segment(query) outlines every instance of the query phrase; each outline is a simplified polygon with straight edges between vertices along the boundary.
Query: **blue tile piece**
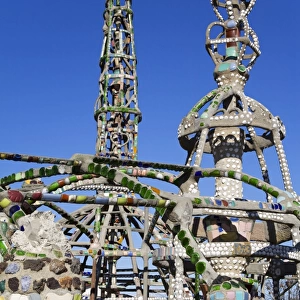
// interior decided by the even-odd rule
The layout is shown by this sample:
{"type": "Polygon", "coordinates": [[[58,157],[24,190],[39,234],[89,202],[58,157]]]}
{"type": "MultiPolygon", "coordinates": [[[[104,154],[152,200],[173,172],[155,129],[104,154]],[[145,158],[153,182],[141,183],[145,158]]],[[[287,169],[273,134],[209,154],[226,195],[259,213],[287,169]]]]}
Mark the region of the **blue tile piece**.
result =
{"type": "Polygon", "coordinates": [[[218,290],[215,294],[215,300],[221,300],[225,299],[225,294],[219,291],[218,290]]]}
{"type": "Polygon", "coordinates": [[[222,202],[223,201],[219,200],[216,199],[215,201],[218,206],[222,206],[222,202]]]}
{"type": "Polygon", "coordinates": [[[229,219],[233,222],[235,222],[239,221],[239,218],[232,217],[229,219]]]}
{"type": "Polygon", "coordinates": [[[196,171],[195,173],[195,177],[201,177],[202,179],[203,176],[202,171],[196,171]]]}
{"type": "Polygon", "coordinates": [[[19,205],[15,205],[11,207],[10,206],[9,212],[11,217],[15,212],[17,212],[19,209],[20,211],[20,206],[19,205]]]}
{"type": "Polygon", "coordinates": [[[250,300],[249,294],[246,292],[244,294],[244,300],[250,300]]]}
{"type": "Polygon", "coordinates": [[[234,20],[231,20],[227,21],[227,26],[228,28],[232,28],[236,27],[236,21],[234,20]]]}
{"type": "Polygon", "coordinates": [[[244,297],[244,293],[245,295],[244,291],[236,291],[236,300],[245,300],[244,297]]]}

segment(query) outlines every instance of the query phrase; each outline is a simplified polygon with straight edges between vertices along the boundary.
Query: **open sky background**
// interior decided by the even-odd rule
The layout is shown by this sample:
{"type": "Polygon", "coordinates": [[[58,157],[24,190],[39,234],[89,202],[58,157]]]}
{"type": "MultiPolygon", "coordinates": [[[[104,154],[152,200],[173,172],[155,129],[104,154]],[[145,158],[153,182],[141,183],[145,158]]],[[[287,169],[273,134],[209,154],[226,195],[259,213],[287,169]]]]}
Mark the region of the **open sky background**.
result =
{"type": "MultiPolygon", "coordinates": [[[[75,153],[95,154],[96,126],[93,116],[94,104],[98,94],[98,80],[100,73],[98,63],[102,42],[102,35],[104,0],[52,0],[8,1],[0,0],[0,58],[1,152],[6,152],[68,158],[75,153]]],[[[209,0],[134,0],[133,5],[136,52],[138,60],[137,71],[139,82],[139,105],[144,117],[139,127],[139,160],[184,164],[186,154],[177,141],[177,128],[182,119],[198,100],[216,87],[212,74],[215,66],[204,48],[206,27],[216,19],[209,0]]],[[[281,1],[259,0],[249,17],[250,25],[258,35],[262,53],[252,71],[245,89],[246,94],[262,103],[275,115],[279,115],[288,130],[284,143],[295,190],[300,191],[299,174],[299,112],[299,29],[298,15],[300,8],[300,1],[281,1]]],[[[270,161],[267,154],[267,163],[271,171],[271,184],[282,185],[276,158],[270,151],[270,161]]],[[[0,176],[30,168],[18,163],[0,161],[0,176]]],[[[258,165],[254,155],[244,155],[244,171],[255,175],[254,167],[258,165]]]]}

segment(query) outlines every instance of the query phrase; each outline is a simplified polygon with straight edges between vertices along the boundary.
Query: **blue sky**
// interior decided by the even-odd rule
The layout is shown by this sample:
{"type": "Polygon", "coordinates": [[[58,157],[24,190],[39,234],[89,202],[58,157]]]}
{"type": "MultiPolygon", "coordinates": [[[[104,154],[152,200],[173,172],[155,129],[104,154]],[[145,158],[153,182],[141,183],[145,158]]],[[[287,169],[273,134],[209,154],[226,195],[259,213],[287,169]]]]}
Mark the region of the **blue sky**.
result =
{"type": "MultiPolygon", "coordinates": [[[[0,30],[1,36],[0,59],[0,93],[2,126],[0,152],[7,152],[69,158],[74,153],[95,153],[96,123],[93,118],[93,108],[98,92],[98,80],[100,73],[98,63],[102,41],[102,33],[104,1],[91,0],[85,1],[75,0],[53,1],[30,0],[0,1],[0,30]]],[[[144,160],[184,164],[186,154],[177,141],[177,129],[181,120],[195,103],[203,96],[216,87],[212,74],[214,66],[204,47],[206,27],[216,19],[208,0],[136,0],[133,1],[136,50],[138,59],[137,72],[139,80],[139,105],[144,117],[139,127],[139,159],[144,160]]],[[[260,42],[262,54],[251,72],[245,91],[247,95],[261,102],[275,115],[279,115],[287,128],[287,136],[284,143],[295,190],[300,190],[299,183],[297,149],[299,133],[298,114],[299,101],[297,92],[299,76],[299,60],[296,56],[298,47],[298,13],[300,9],[300,2],[296,1],[288,2],[259,0],[249,17],[250,25],[256,32],[260,42]]],[[[25,169],[24,165],[1,161],[0,176],[25,169]]],[[[251,172],[255,156],[250,154],[244,157],[245,171],[251,172]]],[[[272,154],[271,160],[267,159],[268,167],[278,170],[278,163],[272,154]]],[[[281,184],[280,174],[275,175],[271,175],[271,183],[281,184]]]]}

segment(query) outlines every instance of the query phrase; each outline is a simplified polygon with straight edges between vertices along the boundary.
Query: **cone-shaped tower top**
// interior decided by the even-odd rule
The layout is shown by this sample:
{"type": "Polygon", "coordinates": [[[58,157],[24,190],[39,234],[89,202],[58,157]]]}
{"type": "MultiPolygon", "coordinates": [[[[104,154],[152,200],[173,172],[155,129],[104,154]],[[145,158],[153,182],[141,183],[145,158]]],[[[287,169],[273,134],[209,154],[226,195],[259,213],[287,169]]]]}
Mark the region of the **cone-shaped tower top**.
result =
{"type": "Polygon", "coordinates": [[[100,92],[96,102],[94,116],[97,123],[97,133],[96,154],[109,157],[133,159],[137,159],[137,144],[138,124],[141,119],[141,114],[138,107],[137,90],[136,60],[134,43],[132,19],[131,0],[106,0],[106,8],[104,14],[104,24],[103,28],[104,36],[100,60],[101,75],[99,81],[100,92]]]}

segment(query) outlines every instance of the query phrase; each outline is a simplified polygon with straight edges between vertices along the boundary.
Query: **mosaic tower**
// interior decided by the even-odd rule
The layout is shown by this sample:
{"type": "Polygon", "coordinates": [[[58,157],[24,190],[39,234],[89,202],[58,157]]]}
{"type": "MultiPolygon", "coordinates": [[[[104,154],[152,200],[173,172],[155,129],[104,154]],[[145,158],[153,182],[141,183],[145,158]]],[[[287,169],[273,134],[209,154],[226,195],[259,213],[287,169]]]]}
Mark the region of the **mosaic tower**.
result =
{"type": "MultiPolygon", "coordinates": [[[[212,283],[209,291],[210,299],[247,299],[257,293],[255,287],[248,284],[258,275],[267,275],[274,278],[274,287],[275,297],[279,299],[279,276],[272,274],[274,265],[282,266],[282,261],[260,259],[261,251],[256,252],[257,241],[267,240],[278,245],[269,246],[279,249],[278,243],[279,231],[285,232],[286,237],[290,235],[290,228],[284,228],[274,221],[272,230],[268,221],[265,230],[266,236],[257,235],[263,225],[254,221],[261,218],[262,214],[253,210],[239,211],[232,210],[239,201],[247,201],[243,195],[243,183],[248,183],[266,192],[266,202],[258,201],[260,209],[268,207],[277,210],[282,210],[284,201],[274,192],[272,187],[268,187],[270,180],[264,152],[266,148],[275,147],[280,167],[286,196],[292,199],[299,199],[293,189],[289,171],[281,140],[285,137],[285,128],[279,117],[275,117],[259,102],[249,97],[244,94],[244,87],[249,77],[250,72],[260,54],[260,50],[258,38],[254,30],[250,27],[247,17],[255,5],[255,0],[244,1],[240,0],[224,1],[210,1],[218,20],[210,24],[206,31],[206,48],[215,65],[214,78],[219,88],[212,91],[200,100],[190,111],[179,126],[179,140],[182,147],[188,151],[187,164],[196,167],[200,167],[204,154],[212,154],[216,169],[209,174],[214,174],[215,180],[215,197],[205,198],[206,204],[213,203],[217,206],[227,206],[227,211],[210,210],[202,213],[207,214],[202,220],[208,243],[199,247],[210,255],[208,260],[218,276],[212,283]],[[248,162],[247,152],[256,152],[263,182],[242,173],[243,162],[248,162]],[[255,270],[258,264],[249,264],[250,258],[257,255],[261,265],[259,271],[255,270]],[[248,290],[238,283],[242,280],[247,283],[248,290]],[[248,273],[248,278],[242,276],[250,270],[255,274],[248,273]],[[232,254],[227,258],[226,253],[232,254]]],[[[196,188],[198,179],[208,176],[209,172],[201,172],[186,189],[185,193],[192,193],[196,195],[200,193],[196,188]]],[[[281,275],[286,272],[277,269],[281,275]]],[[[271,214],[263,217],[272,218],[271,214]]],[[[292,272],[290,268],[287,273],[292,272]]]]}
{"type": "Polygon", "coordinates": [[[246,19],[255,4],[255,0],[210,1],[218,20],[209,25],[206,32],[206,48],[215,65],[214,76],[218,86],[193,106],[179,126],[178,137],[180,145],[188,152],[185,165],[141,161],[137,159],[138,125],[141,119],[137,98],[136,58],[134,48],[131,0],[105,0],[103,43],[100,60],[101,73],[99,82],[100,92],[96,102],[94,116],[97,123],[96,155],[74,154],[71,159],[46,157],[13,153],[0,153],[0,159],[33,164],[28,170],[9,174],[0,179],[0,298],[45,299],[51,300],[64,299],[173,299],[248,300],[260,293],[267,278],[273,281],[275,299],[280,299],[279,282],[287,276],[296,276],[300,283],[300,255],[299,251],[300,231],[300,198],[293,189],[282,140],[285,136],[284,124],[259,102],[245,95],[244,88],[256,59],[260,54],[258,38],[246,19]],[[279,188],[271,184],[264,149],[275,147],[284,188],[279,188]],[[260,178],[244,173],[243,166],[249,159],[249,152],[254,152],[261,174],[260,178]],[[199,186],[209,178],[215,178],[214,195],[204,196],[199,186]],[[245,185],[263,192],[259,200],[246,199],[242,190],[245,185]],[[159,180],[178,187],[178,194],[158,189],[159,180]],[[54,223],[52,213],[37,210],[44,204],[61,216],[60,222],[54,223]],[[214,164],[209,168],[200,167],[206,155],[213,156],[214,164]],[[72,212],[64,210],[60,204],[77,204],[78,209],[72,212]],[[143,177],[153,181],[153,185],[143,183],[143,177]],[[21,188],[13,187],[17,182],[24,182],[21,188]],[[43,179],[52,180],[48,185],[43,179]],[[291,245],[282,244],[289,241],[291,245]]]}
{"type": "Polygon", "coordinates": [[[104,21],[103,31],[104,37],[100,61],[101,74],[99,79],[100,91],[99,96],[96,101],[94,117],[97,122],[98,130],[96,149],[96,154],[102,156],[131,159],[135,160],[137,157],[138,124],[141,119],[141,113],[138,107],[137,90],[136,59],[134,44],[134,37],[132,19],[131,1],[118,0],[116,1],[106,1],[106,8],[104,14],[105,23],[104,21]]]}

